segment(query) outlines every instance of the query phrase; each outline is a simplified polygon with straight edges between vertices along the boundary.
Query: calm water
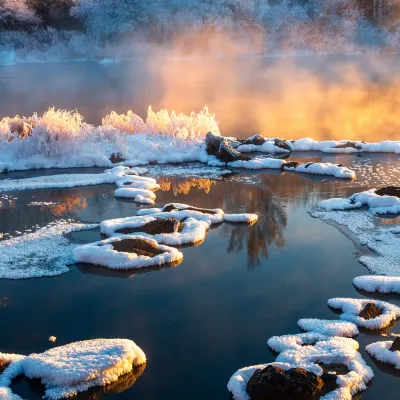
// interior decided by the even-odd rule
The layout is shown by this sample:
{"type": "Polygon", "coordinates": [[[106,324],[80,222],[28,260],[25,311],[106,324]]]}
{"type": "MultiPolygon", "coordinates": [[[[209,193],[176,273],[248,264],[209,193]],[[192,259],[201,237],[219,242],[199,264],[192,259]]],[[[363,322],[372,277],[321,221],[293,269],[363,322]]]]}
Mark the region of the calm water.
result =
{"type": "MultiPolygon", "coordinates": [[[[149,361],[145,368],[123,378],[114,386],[81,394],[78,399],[171,399],[178,400],[230,399],[226,386],[229,378],[239,367],[274,361],[266,343],[269,336],[299,332],[296,322],[300,317],[336,318],[327,306],[327,299],[338,296],[363,297],[352,285],[352,278],[368,272],[357,260],[362,250],[334,227],[310,217],[307,211],[323,198],[348,195],[362,187],[399,177],[393,174],[393,157],[377,156],[373,158],[348,156],[344,164],[358,166],[370,179],[366,182],[347,183],[290,174],[257,173],[248,175],[241,174],[217,182],[202,178],[159,177],[162,190],[157,192],[157,206],[173,201],[204,207],[221,207],[227,212],[254,212],[260,215],[260,221],[251,227],[224,224],[210,231],[204,243],[196,247],[183,247],[184,260],[178,267],[155,270],[142,270],[119,273],[88,265],[72,266],[71,271],[59,277],[16,281],[0,280],[0,298],[5,296],[9,299],[5,308],[0,310],[0,351],[21,353],[40,352],[52,346],[47,340],[50,335],[57,336],[56,346],[79,340],[102,337],[120,337],[133,339],[145,352],[149,361]]],[[[93,187],[58,190],[44,190],[7,193],[16,199],[4,202],[0,214],[0,230],[4,233],[22,232],[37,224],[43,226],[62,217],[88,223],[99,222],[105,219],[135,215],[138,207],[135,203],[113,197],[114,184],[93,187]],[[31,201],[59,202],[51,207],[24,207],[31,201]]],[[[379,338],[379,333],[361,333],[358,338],[363,356],[377,374],[371,386],[361,399],[395,399],[399,381],[394,372],[377,365],[364,351],[365,345],[379,338]]],[[[39,384],[20,379],[13,386],[14,391],[27,399],[40,399],[44,392],[39,384]]],[[[74,233],[70,239],[80,244],[100,239],[98,231],[74,233]]],[[[16,178],[66,171],[13,172],[1,178],[16,178]]],[[[398,324],[389,330],[394,333],[400,333],[398,324]]],[[[383,297],[399,304],[399,298],[383,297]]],[[[344,158],[326,156],[328,160],[344,158]]]]}

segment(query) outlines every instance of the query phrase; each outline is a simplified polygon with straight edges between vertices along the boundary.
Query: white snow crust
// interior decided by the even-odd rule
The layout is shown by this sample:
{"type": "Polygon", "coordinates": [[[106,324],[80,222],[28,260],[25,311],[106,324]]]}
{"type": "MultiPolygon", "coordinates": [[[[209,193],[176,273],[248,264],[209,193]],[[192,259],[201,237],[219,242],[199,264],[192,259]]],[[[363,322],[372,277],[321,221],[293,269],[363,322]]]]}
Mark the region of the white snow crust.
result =
{"type": "Polygon", "coordinates": [[[394,276],[394,277],[378,275],[367,275],[363,276],[360,276],[353,279],[353,284],[358,288],[371,293],[375,292],[384,293],[395,293],[400,294],[400,277],[394,276]]]}
{"type": "Polygon", "coordinates": [[[389,351],[394,341],[379,341],[374,343],[373,343],[366,346],[366,350],[370,355],[374,357],[379,361],[393,365],[396,369],[400,369],[400,351],[389,351]]]}
{"type": "Polygon", "coordinates": [[[357,327],[354,323],[345,321],[333,320],[328,320],[312,318],[303,318],[298,321],[298,326],[303,330],[309,332],[319,333],[323,335],[331,336],[350,337],[356,336],[359,332],[357,327]]]}

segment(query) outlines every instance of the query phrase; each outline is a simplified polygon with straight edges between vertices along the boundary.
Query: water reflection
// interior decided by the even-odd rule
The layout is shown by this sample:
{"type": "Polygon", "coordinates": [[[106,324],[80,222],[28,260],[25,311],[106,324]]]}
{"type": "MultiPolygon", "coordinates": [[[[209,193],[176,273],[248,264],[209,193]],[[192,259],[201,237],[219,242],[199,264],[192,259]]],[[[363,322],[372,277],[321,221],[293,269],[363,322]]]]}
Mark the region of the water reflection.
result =
{"type": "Polygon", "coordinates": [[[186,195],[193,189],[197,189],[198,191],[202,191],[207,194],[209,194],[212,186],[216,184],[216,181],[205,178],[191,178],[193,177],[185,178],[180,178],[160,177],[157,181],[162,191],[172,191],[175,197],[181,194],[186,195]]]}

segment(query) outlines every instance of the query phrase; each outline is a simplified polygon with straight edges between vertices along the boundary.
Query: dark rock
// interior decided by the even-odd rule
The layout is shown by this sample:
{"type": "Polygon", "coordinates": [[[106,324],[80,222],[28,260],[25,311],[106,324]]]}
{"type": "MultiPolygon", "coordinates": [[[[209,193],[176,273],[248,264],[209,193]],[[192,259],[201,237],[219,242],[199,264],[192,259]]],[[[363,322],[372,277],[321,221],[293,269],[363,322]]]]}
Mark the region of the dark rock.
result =
{"type": "Polygon", "coordinates": [[[158,255],[163,253],[157,246],[144,240],[140,239],[124,239],[112,243],[113,249],[119,252],[136,253],[136,254],[151,257],[158,255]]]}
{"type": "Polygon", "coordinates": [[[286,168],[294,168],[294,169],[298,167],[299,166],[299,162],[293,161],[288,161],[290,162],[286,162],[283,166],[284,170],[286,168]]]}
{"type": "Polygon", "coordinates": [[[379,316],[383,313],[383,310],[377,306],[373,303],[367,303],[367,304],[364,308],[359,314],[359,316],[367,320],[372,319],[379,316]]]}
{"type": "Polygon", "coordinates": [[[324,373],[319,377],[324,381],[325,387],[325,392],[328,393],[333,391],[337,389],[338,387],[336,380],[337,376],[334,374],[328,373],[324,373]]]}
{"type": "Polygon", "coordinates": [[[347,142],[336,146],[334,148],[342,149],[347,148],[353,148],[359,150],[361,150],[362,147],[358,145],[355,144],[357,143],[350,141],[347,142]]]}
{"type": "Polygon", "coordinates": [[[384,196],[386,195],[390,196],[394,196],[400,198],[400,187],[393,186],[389,186],[387,187],[381,188],[375,191],[377,192],[374,192],[380,196],[384,196]]]}
{"type": "Polygon", "coordinates": [[[195,211],[200,212],[206,214],[211,214],[211,215],[215,214],[215,211],[208,209],[193,207],[187,206],[189,207],[182,208],[178,208],[176,207],[172,204],[168,204],[163,207],[162,212],[181,211],[186,210],[191,211],[195,211]]]}
{"type": "Polygon", "coordinates": [[[246,145],[250,144],[255,145],[262,145],[266,140],[261,134],[257,134],[247,139],[241,141],[241,143],[246,145]]]}
{"type": "Polygon", "coordinates": [[[246,161],[250,160],[250,157],[244,155],[236,150],[225,140],[223,140],[220,145],[218,150],[215,154],[215,155],[220,161],[227,162],[232,162],[241,160],[246,161]]]}
{"type": "Polygon", "coordinates": [[[164,219],[159,218],[146,224],[140,227],[129,227],[123,228],[116,230],[116,233],[125,234],[130,234],[140,232],[146,233],[152,235],[164,233],[171,233],[178,232],[182,226],[182,222],[174,218],[168,218],[164,219]]]}
{"type": "Polygon", "coordinates": [[[292,150],[292,148],[283,140],[279,138],[275,138],[277,139],[274,139],[274,144],[275,146],[285,150],[288,150],[290,153],[292,150]]]}
{"type": "Polygon", "coordinates": [[[395,351],[400,351],[400,337],[396,337],[392,344],[390,348],[390,351],[394,352],[395,351]]]}
{"type": "Polygon", "coordinates": [[[337,164],[338,167],[343,167],[343,164],[337,164]]]}
{"type": "Polygon", "coordinates": [[[263,369],[258,369],[249,380],[247,385],[246,390],[249,395],[251,400],[311,400],[318,399],[326,393],[325,388],[325,384],[323,380],[315,374],[300,368],[294,368],[286,371],[280,368],[270,365],[263,369]]]}
{"type": "Polygon", "coordinates": [[[214,135],[210,132],[209,131],[206,135],[206,143],[207,147],[206,150],[209,155],[215,155],[218,151],[221,143],[224,139],[223,137],[214,135]]]}
{"type": "Polygon", "coordinates": [[[10,363],[11,362],[7,362],[0,359],[0,374],[2,374],[8,366],[10,363]]]}
{"type": "Polygon", "coordinates": [[[125,158],[119,153],[113,153],[109,159],[113,164],[118,163],[125,161],[125,158]]]}
{"type": "Polygon", "coordinates": [[[305,168],[307,168],[313,164],[315,164],[313,162],[309,162],[305,164],[305,168]]]}

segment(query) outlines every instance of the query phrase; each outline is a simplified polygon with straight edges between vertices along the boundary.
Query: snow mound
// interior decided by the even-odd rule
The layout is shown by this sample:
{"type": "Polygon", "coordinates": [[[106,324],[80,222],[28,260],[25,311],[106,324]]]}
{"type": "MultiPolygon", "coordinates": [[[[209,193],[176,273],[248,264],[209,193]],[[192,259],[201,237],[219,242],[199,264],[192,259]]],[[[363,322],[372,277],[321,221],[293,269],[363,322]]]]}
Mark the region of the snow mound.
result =
{"type": "Polygon", "coordinates": [[[154,205],[154,200],[156,199],[156,195],[150,190],[146,189],[137,189],[129,187],[125,187],[123,188],[119,188],[114,191],[115,198],[116,197],[134,199],[135,202],[147,204],[154,205]]]}
{"type": "Polygon", "coordinates": [[[269,339],[267,343],[269,347],[273,350],[278,353],[291,349],[298,349],[304,345],[312,345],[320,341],[329,340],[330,336],[326,335],[316,332],[305,332],[307,333],[293,334],[278,336],[274,336],[269,339]]]}
{"type": "MultiPolygon", "coordinates": [[[[275,362],[268,364],[252,366],[241,369],[234,374],[230,379],[228,383],[228,390],[232,393],[234,400],[249,400],[249,396],[246,391],[246,387],[249,380],[256,370],[265,368],[268,365],[272,365],[282,368],[286,370],[292,368],[303,368],[320,376],[323,372],[322,367],[317,363],[332,364],[344,364],[350,371],[344,375],[337,375],[336,381],[338,388],[322,397],[321,400],[351,400],[352,395],[367,388],[367,384],[373,377],[373,372],[367,365],[358,351],[358,343],[352,339],[340,337],[333,337],[318,342],[312,346],[307,346],[303,347],[299,346],[293,347],[289,344],[288,348],[282,347],[283,351],[279,354],[275,362]]],[[[286,341],[287,337],[280,344],[286,341]]]]}
{"type": "Polygon", "coordinates": [[[100,225],[100,232],[110,237],[124,235],[117,233],[118,230],[130,228],[138,231],[134,234],[139,234],[146,237],[155,239],[160,244],[165,244],[171,246],[175,246],[187,244],[196,244],[201,242],[205,239],[206,233],[210,226],[207,222],[198,220],[194,218],[188,217],[186,211],[176,213],[172,213],[178,221],[182,221],[182,225],[180,229],[170,233],[160,233],[151,235],[144,232],[140,232],[140,228],[159,219],[164,219],[171,218],[171,213],[159,213],[148,216],[137,216],[107,220],[103,221],[100,225]]]}
{"type": "MultiPolygon", "coordinates": [[[[291,151],[289,150],[275,145],[275,139],[266,139],[266,141],[261,145],[247,144],[243,144],[237,147],[237,150],[242,153],[260,152],[265,153],[271,154],[282,153],[288,153],[291,151]]],[[[293,144],[289,141],[285,141],[283,142],[291,148],[294,149],[293,144]]],[[[254,136],[250,138],[247,140],[251,140],[254,136]]]]}
{"type": "Polygon", "coordinates": [[[209,225],[216,224],[223,222],[223,219],[225,214],[223,210],[218,208],[217,209],[207,210],[209,212],[204,212],[204,210],[200,208],[190,206],[190,205],[179,203],[169,203],[163,207],[162,212],[167,212],[170,218],[176,218],[181,220],[183,215],[183,218],[193,218],[198,220],[207,222],[209,225]],[[172,211],[166,211],[170,209],[172,211]]]}
{"type": "Polygon", "coordinates": [[[345,321],[331,320],[318,319],[312,318],[299,319],[298,324],[299,328],[305,331],[310,332],[318,333],[329,336],[352,337],[358,335],[359,332],[357,327],[354,323],[345,321]]]}
{"type": "Polygon", "coordinates": [[[368,353],[379,361],[390,364],[394,365],[395,369],[400,369],[400,351],[389,351],[394,341],[379,341],[366,346],[366,350],[368,353]]]}
{"type": "Polygon", "coordinates": [[[369,329],[381,329],[387,327],[393,321],[400,317],[400,307],[394,305],[384,301],[368,299],[337,298],[336,298],[328,299],[328,305],[335,309],[339,309],[343,312],[340,316],[341,319],[351,322],[360,327],[363,327],[369,329]],[[368,319],[363,318],[358,315],[368,303],[373,304],[383,310],[382,314],[374,318],[368,319]]]}
{"type": "Polygon", "coordinates": [[[254,214],[224,214],[223,220],[226,222],[238,223],[242,223],[253,224],[258,220],[258,215],[254,214]]]}
{"type": "Polygon", "coordinates": [[[118,188],[132,188],[139,189],[156,190],[160,188],[160,187],[153,178],[148,178],[136,176],[131,176],[127,175],[129,176],[123,176],[125,177],[119,179],[115,182],[118,188]]]}
{"type": "Polygon", "coordinates": [[[76,247],[73,252],[74,261],[104,266],[113,269],[127,269],[142,268],[161,265],[167,263],[171,263],[180,262],[183,258],[182,253],[174,248],[158,244],[156,240],[140,235],[125,235],[118,237],[114,237],[100,241],[76,247]],[[145,255],[139,255],[135,253],[121,252],[114,250],[113,244],[121,241],[125,239],[137,239],[145,242],[159,250],[160,254],[155,255],[152,257],[145,255]]]}
{"type": "Polygon", "coordinates": [[[357,176],[354,171],[348,168],[343,166],[330,163],[305,163],[307,164],[302,164],[295,168],[295,172],[302,173],[312,174],[333,176],[337,178],[346,179],[353,179],[357,176]]]}
{"type": "Polygon", "coordinates": [[[356,202],[350,199],[334,198],[330,199],[329,199],[321,201],[317,206],[320,209],[322,209],[326,211],[332,211],[341,210],[341,211],[353,209],[361,208],[363,204],[360,202],[356,202]]]}
{"type": "Polygon", "coordinates": [[[400,277],[393,277],[374,275],[367,275],[365,276],[360,276],[353,279],[353,284],[358,288],[365,291],[370,292],[391,293],[395,293],[400,294],[400,277]]]}
{"type": "MultiPolygon", "coordinates": [[[[143,365],[146,361],[145,353],[132,341],[125,339],[96,339],[72,343],[67,345],[53,348],[43,353],[33,354],[26,357],[12,354],[11,364],[0,377],[0,399],[3,392],[6,399],[19,399],[6,387],[11,384],[11,380],[22,374],[31,379],[40,379],[46,388],[45,397],[54,400],[72,397],[78,393],[85,391],[92,387],[103,386],[117,381],[119,377],[131,371],[134,366],[143,365]]],[[[0,359],[8,355],[0,354],[0,359]]]]}
{"type": "Polygon", "coordinates": [[[40,229],[33,233],[26,234],[21,236],[0,242],[0,278],[11,279],[21,279],[60,275],[69,271],[67,265],[73,264],[72,250],[77,246],[68,241],[64,236],[70,232],[93,229],[98,225],[89,225],[73,223],[69,223],[65,221],[60,221],[40,229]]]}

